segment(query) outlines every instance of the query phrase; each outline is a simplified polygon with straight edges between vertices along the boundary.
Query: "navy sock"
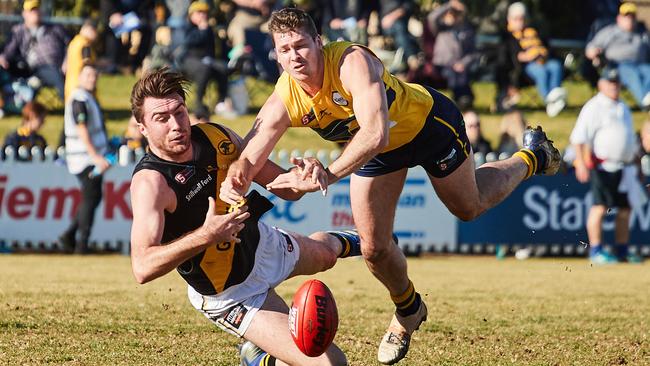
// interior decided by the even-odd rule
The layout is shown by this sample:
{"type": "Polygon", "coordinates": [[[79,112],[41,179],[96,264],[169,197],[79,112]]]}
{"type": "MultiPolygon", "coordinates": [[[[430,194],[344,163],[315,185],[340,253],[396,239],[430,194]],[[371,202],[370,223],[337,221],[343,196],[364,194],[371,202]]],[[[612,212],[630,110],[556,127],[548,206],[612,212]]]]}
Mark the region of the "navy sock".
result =
{"type": "Polygon", "coordinates": [[[620,260],[624,260],[627,258],[629,251],[629,246],[626,244],[617,244],[616,243],[615,248],[617,256],[620,260]]]}
{"type": "Polygon", "coordinates": [[[594,256],[599,254],[602,253],[602,245],[594,245],[592,244],[590,248],[590,256],[594,256]]]}
{"type": "Polygon", "coordinates": [[[360,256],[361,254],[360,237],[356,231],[349,230],[347,231],[327,231],[327,233],[334,236],[339,239],[342,245],[342,249],[338,256],[339,258],[343,258],[355,256],[360,256]]]}

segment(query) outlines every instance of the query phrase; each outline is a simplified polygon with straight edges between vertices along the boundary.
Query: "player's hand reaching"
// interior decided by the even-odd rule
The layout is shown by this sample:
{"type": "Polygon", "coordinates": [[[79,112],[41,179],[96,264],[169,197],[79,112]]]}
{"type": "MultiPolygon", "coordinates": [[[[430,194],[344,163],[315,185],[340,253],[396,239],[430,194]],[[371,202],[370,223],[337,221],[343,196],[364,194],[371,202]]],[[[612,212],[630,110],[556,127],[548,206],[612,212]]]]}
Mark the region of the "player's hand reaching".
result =
{"type": "Polygon", "coordinates": [[[237,243],[241,242],[237,235],[244,227],[243,222],[251,215],[247,210],[247,206],[242,206],[230,213],[223,215],[218,215],[216,211],[215,199],[209,196],[209,207],[201,230],[206,237],[206,242],[211,243],[232,242],[237,243]]]}
{"type": "Polygon", "coordinates": [[[232,163],[228,171],[228,174],[220,186],[219,198],[223,201],[231,205],[235,205],[243,199],[249,187],[250,183],[247,179],[248,168],[245,162],[235,161],[237,162],[232,163]]]}
{"type": "Polygon", "coordinates": [[[303,192],[313,192],[318,190],[322,191],[323,195],[327,195],[328,181],[328,173],[320,161],[314,158],[308,158],[292,157],[291,162],[295,166],[286,173],[278,175],[272,182],[268,183],[266,187],[268,190],[288,188],[303,192]]]}

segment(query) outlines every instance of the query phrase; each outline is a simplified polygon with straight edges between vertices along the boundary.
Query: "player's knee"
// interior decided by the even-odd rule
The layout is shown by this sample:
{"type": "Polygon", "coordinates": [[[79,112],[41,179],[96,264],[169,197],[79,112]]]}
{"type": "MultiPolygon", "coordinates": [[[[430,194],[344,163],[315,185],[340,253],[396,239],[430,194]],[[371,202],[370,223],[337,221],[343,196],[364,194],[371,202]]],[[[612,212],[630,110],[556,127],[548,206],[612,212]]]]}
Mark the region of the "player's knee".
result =
{"type": "Polygon", "coordinates": [[[476,218],[481,215],[485,211],[478,205],[468,205],[470,206],[458,207],[450,209],[451,212],[462,221],[470,221],[476,218]]]}
{"type": "Polygon", "coordinates": [[[373,263],[378,262],[392,254],[392,250],[393,248],[389,246],[390,242],[382,243],[378,241],[370,241],[368,242],[363,242],[361,246],[361,250],[363,258],[367,261],[373,263]]]}

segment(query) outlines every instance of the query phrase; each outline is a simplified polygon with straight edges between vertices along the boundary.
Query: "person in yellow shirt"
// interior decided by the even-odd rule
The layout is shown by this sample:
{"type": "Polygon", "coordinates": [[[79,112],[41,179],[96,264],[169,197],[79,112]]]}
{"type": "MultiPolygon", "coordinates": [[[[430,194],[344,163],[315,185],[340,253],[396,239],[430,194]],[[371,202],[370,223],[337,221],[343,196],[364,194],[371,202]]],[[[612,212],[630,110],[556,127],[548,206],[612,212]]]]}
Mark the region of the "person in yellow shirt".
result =
{"type": "Polygon", "coordinates": [[[300,9],[286,8],[272,14],[269,26],[278,61],[284,70],[272,94],[260,110],[237,163],[231,166],[220,190],[220,198],[231,205],[241,200],[282,134],[290,127],[310,127],[326,139],[346,145],[342,154],[325,169],[316,159],[295,159],[293,163],[305,172],[299,179],[306,179],[311,184],[296,180],[296,174],[282,174],[266,186],[271,189],[298,188],[303,192],[325,190],[327,186],[351,174],[350,189],[351,206],[357,230],[361,238],[361,252],[371,272],[386,286],[397,310],[379,346],[378,359],[383,364],[394,364],[406,355],[412,334],[427,317],[426,306],[407,275],[407,262],[391,235],[397,203],[405,181],[408,168],[420,165],[426,170],[437,194],[453,214],[464,220],[473,219],[505,198],[525,179],[535,174],[555,174],[559,167],[560,155],[540,127],[526,131],[524,148],[507,160],[485,164],[476,170],[462,115],[451,100],[432,88],[403,82],[391,75],[372,51],[363,46],[347,42],[332,42],[324,46],[311,18],[300,9]]]}
{"type": "Polygon", "coordinates": [[[79,74],[84,65],[95,62],[96,57],[95,52],[92,46],[97,37],[97,32],[96,27],[93,21],[87,20],[82,26],[78,34],[73,38],[68,47],[67,56],[67,65],[64,90],[66,100],[77,87],[79,74]]]}

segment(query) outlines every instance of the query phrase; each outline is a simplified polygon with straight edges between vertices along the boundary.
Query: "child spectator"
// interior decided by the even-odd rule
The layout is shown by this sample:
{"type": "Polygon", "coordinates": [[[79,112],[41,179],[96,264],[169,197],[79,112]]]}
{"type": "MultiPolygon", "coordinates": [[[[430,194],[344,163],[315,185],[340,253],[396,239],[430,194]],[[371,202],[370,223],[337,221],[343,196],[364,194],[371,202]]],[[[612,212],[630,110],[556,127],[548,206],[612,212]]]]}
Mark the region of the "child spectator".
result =
{"type": "Polygon", "coordinates": [[[171,28],[166,26],[161,26],[157,28],[155,35],[155,43],[152,48],[147,64],[144,68],[148,71],[151,70],[156,70],[166,66],[171,67],[173,63],[172,35],[171,28]]]}
{"type": "MultiPolygon", "coordinates": [[[[44,106],[36,102],[29,102],[23,107],[22,114],[22,122],[19,128],[6,136],[1,152],[4,158],[4,152],[6,147],[11,146],[17,151],[21,146],[25,146],[30,152],[34,145],[44,150],[47,145],[45,139],[38,132],[42,126],[47,112],[44,106]]],[[[16,155],[16,159],[22,161],[31,161],[31,154],[27,159],[16,155]]]]}

